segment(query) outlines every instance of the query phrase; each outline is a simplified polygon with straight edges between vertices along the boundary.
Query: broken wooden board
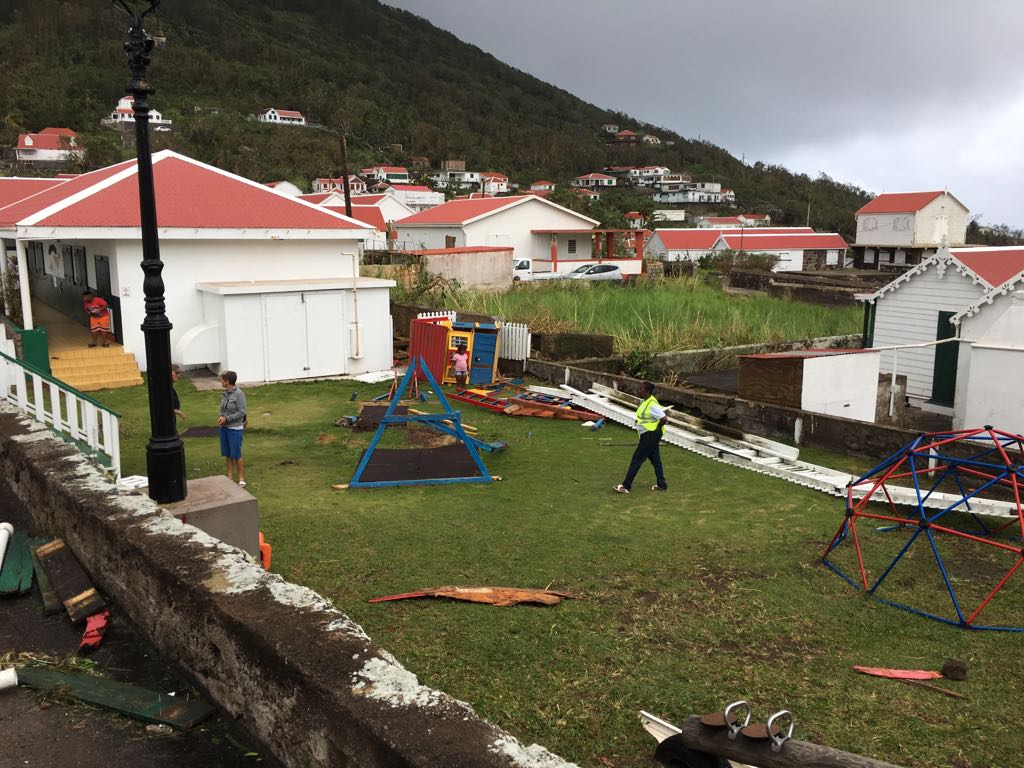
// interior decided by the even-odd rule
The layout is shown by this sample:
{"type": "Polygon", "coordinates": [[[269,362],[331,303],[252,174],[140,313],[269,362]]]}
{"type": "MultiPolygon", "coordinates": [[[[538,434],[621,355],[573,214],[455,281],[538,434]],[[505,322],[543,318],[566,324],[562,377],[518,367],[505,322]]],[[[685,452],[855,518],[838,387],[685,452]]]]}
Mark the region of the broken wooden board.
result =
{"type": "Polygon", "coordinates": [[[445,598],[470,602],[484,603],[499,606],[509,606],[521,603],[536,603],[546,605],[556,605],[564,598],[574,598],[570,593],[544,589],[487,586],[477,587],[453,586],[444,586],[397,595],[373,598],[368,601],[372,603],[424,597],[445,598]]]}
{"type": "Polygon", "coordinates": [[[42,566],[36,553],[38,546],[31,548],[31,557],[36,580],[39,587],[42,598],[44,609],[44,614],[49,615],[63,611],[63,605],[58,596],[45,570],[42,566]]]}
{"type": "Polygon", "coordinates": [[[36,553],[56,592],[73,623],[77,623],[104,609],[105,603],[70,550],[60,538],[38,548],[36,553]]]}
{"type": "Polygon", "coordinates": [[[23,531],[17,531],[10,537],[0,574],[0,595],[19,595],[26,594],[31,590],[33,571],[31,555],[28,544],[27,534],[23,531]]]}
{"type": "Polygon", "coordinates": [[[54,670],[25,667],[18,670],[19,683],[33,688],[50,691],[58,690],[80,700],[147,722],[166,725],[181,730],[187,730],[203,720],[215,711],[211,705],[195,700],[190,701],[133,685],[121,683],[81,673],[65,673],[54,670]]]}

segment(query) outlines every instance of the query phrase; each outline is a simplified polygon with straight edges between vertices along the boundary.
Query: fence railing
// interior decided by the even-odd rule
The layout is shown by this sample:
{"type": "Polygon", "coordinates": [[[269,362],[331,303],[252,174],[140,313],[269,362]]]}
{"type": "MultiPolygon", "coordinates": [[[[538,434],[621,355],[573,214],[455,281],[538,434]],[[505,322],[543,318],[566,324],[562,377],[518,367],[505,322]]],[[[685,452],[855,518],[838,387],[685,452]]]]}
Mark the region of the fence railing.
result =
{"type": "Polygon", "coordinates": [[[120,476],[119,415],[102,404],[46,373],[14,357],[13,341],[0,342],[3,349],[0,353],[0,399],[14,406],[36,421],[47,426],[60,437],[71,442],[97,463],[112,470],[117,480],[120,476]]]}
{"type": "Polygon", "coordinates": [[[519,323],[504,323],[501,327],[499,333],[499,357],[509,360],[524,361],[529,358],[531,350],[531,334],[527,325],[519,323]]]}
{"type": "Polygon", "coordinates": [[[422,312],[417,314],[417,319],[422,319],[445,318],[455,323],[458,314],[454,311],[444,310],[446,311],[430,311],[422,312]]]}

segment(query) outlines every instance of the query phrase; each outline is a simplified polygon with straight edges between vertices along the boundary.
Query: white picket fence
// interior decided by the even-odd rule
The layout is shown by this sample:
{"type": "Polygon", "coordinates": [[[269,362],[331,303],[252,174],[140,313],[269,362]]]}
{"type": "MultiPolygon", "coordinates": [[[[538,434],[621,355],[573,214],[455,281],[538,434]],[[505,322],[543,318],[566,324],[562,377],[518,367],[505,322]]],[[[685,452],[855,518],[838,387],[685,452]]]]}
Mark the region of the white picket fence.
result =
{"type": "Polygon", "coordinates": [[[500,357],[508,360],[523,361],[529,358],[531,350],[531,334],[527,325],[519,323],[503,323],[499,332],[499,351],[500,357]]]}
{"type": "MultiPolygon", "coordinates": [[[[527,325],[519,323],[501,323],[498,338],[500,357],[508,360],[523,361],[529,358],[531,350],[531,335],[527,325]]],[[[418,313],[417,318],[422,319],[445,318],[455,323],[457,315],[455,311],[446,310],[444,311],[430,311],[418,313]]]]}
{"type": "Polygon", "coordinates": [[[13,340],[3,340],[0,344],[0,397],[36,421],[49,427],[54,433],[75,445],[99,464],[113,471],[116,479],[120,479],[119,418],[117,414],[91,398],[53,377],[31,368],[15,357],[13,340]]]}

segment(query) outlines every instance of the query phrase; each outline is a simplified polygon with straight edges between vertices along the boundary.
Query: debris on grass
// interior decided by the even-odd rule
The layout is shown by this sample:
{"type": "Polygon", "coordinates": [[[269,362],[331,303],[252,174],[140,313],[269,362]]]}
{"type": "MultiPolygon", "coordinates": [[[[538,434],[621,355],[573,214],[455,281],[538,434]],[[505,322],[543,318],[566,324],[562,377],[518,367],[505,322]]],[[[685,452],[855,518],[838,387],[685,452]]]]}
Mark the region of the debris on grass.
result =
{"type": "Polygon", "coordinates": [[[575,598],[570,593],[545,589],[488,586],[476,587],[454,586],[444,586],[403,594],[372,598],[367,602],[374,603],[424,597],[444,598],[462,601],[488,604],[505,607],[523,603],[535,603],[545,605],[556,605],[564,598],[575,598]]]}
{"type": "Polygon", "coordinates": [[[929,680],[942,678],[942,673],[928,670],[913,670],[882,668],[853,665],[853,670],[866,675],[902,680],[929,680]]]}

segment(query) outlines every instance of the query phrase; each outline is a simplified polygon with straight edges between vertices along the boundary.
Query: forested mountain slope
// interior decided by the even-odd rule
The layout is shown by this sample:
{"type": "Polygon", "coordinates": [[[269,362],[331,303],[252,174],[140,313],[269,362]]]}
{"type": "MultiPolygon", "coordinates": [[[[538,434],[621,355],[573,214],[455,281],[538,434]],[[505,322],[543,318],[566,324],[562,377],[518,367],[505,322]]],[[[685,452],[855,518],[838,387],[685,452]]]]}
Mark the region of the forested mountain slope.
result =
{"type": "MultiPolygon", "coordinates": [[[[861,190],[825,178],[811,179],[776,166],[746,165],[709,142],[689,141],[668,131],[595,106],[513,68],[422,19],[371,0],[164,0],[159,16],[148,28],[162,27],[168,46],[155,52],[149,75],[156,90],[152,104],[175,122],[174,133],[155,137],[157,146],[169,146],[213,164],[261,180],[288,179],[307,187],[312,178],[338,171],[337,131],[348,133],[352,168],[378,161],[401,163],[407,155],[464,158],[470,168],[502,170],[522,184],[541,177],[561,180],[611,164],[659,164],[734,188],[742,209],[771,212],[777,224],[803,224],[811,200],[811,225],[853,234],[853,212],[868,199],[861,190]],[[605,122],[657,134],[675,146],[609,146],[599,126],[605,122]],[[268,106],[297,109],[327,131],[262,125],[248,118],[268,106]]],[[[84,134],[89,168],[130,155],[116,131],[98,127],[123,91],[128,69],[121,50],[127,20],[103,0],[10,0],[0,5],[0,144],[11,146],[21,131],[66,125],[84,134]]]]}

